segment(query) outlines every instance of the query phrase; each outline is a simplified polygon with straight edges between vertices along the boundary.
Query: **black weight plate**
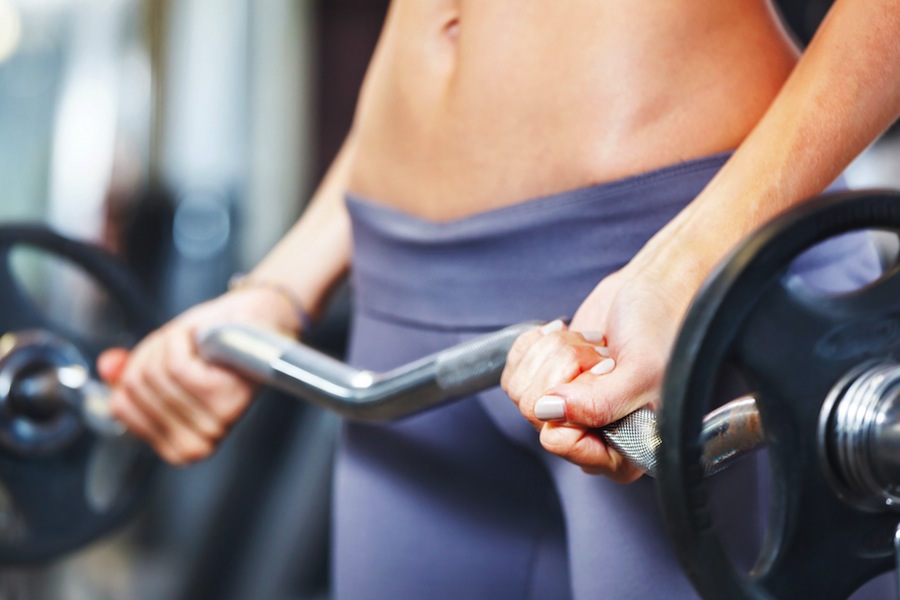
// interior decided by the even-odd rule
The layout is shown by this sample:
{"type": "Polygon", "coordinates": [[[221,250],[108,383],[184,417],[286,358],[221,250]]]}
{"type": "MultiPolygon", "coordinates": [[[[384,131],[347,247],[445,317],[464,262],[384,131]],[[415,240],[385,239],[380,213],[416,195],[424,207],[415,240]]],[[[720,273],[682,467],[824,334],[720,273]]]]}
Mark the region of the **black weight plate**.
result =
{"type": "Polygon", "coordinates": [[[896,514],[862,512],[841,501],[827,483],[819,462],[817,428],[821,408],[831,387],[847,372],[867,360],[896,356],[900,347],[900,274],[895,268],[870,286],[841,296],[819,296],[789,286],[784,275],[794,258],[814,245],[841,233],[867,228],[900,231],[900,193],[876,191],[830,195],[811,201],[773,221],[741,245],[718,269],[694,299],[676,341],[664,383],[660,428],[662,443],[657,477],[660,502],[667,528],[685,570],[700,593],[706,598],[846,598],[868,579],[893,567],[891,542],[898,518],[896,514]],[[756,396],[765,432],[772,474],[769,524],[762,552],[751,573],[739,573],[731,563],[717,531],[706,482],[701,475],[699,435],[703,416],[710,406],[717,378],[723,365],[737,365],[756,396]]]}
{"type": "MultiPolygon", "coordinates": [[[[137,510],[156,463],[150,450],[131,438],[102,439],[81,428],[72,441],[49,453],[20,452],[0,444],[0,565],[25,564],[47,561],[86,545],[123,524],[137,510]]],[[[73,241],[37,225],[0,225],[0,334],[33,331],[48,331],[74,344],[92,370],[98,353],[113,345],[130,346],[150,332],[159,322],[133,278],[113,257],[99,248],[73,241]],[[122,319],[99,318],[77,327],[71,314],[57,315],[23,285],[22,268],[15,268],[13,258],[21,252],[41,257],[41,264],[53,267],[40,273],[49,283],[50,306],[67,306],[79,301],[104,317],[119,312],[122,319]],[[66,289],[66,274],[79,273],[78,278],[103,293],[103,298],[83,299],[84,289],[66,289]]]]}

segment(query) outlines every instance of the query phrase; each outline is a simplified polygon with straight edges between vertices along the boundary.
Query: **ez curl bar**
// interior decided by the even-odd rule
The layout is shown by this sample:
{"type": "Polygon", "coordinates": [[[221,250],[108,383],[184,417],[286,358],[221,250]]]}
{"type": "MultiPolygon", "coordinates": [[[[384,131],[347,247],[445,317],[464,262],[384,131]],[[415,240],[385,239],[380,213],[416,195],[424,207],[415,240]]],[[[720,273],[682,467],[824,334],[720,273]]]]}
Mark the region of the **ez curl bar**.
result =
{"type": "MultiPolygon", "coordinates": [[[[719,598],[844,598],[868,579],[892,568],[900,499],[900,280],[896,267],[862,290],[836,297],[815,296],[791,286],[783,276],[794,258],[820,241],[857,228],[900,230],[900,193],[868,192],[827,196],[781,217],[750,238],[725,261],[698,294],[683,324],[665,379],[660,423],[650,409],[642,409],[597,432],[637,466],[657,475],[661,509],[682,564],[703,596],[719,598]],[[750,574],[735,572],[717,535],[704,478],[764,444],[769,451],[774,483],[767,543],[750,574]],[[753,393],[707,413],[722,365],[736,365],[753,393]],[[817,570],[823,558],[842,566],[824,579],[817,570]]],[[[0,313],[0,324],[7,332],[0,344],[0,563],[44,560],[76,548],[119,524],[139,497],[153,461],[145,447],[126,436],[109,416],[106,389],[89,375],[102,345],[61,335],[22,298],[6,265],[0,264],[0,295],[13,294],[1,304],[14,306],[15,321],[0,313]],[[118,465],[118,485],[98,484],[95,465],[111,454],[129,457],[118,465]],[[43,485],[60,489],[64,481],[70,491],[51,511],[34,507],[43,485]],[[64,527],[81,514],[81,528],[64,527]]],[[[497,384],[511,343],[536,323],[522,323],[384,373],[362,372],[284,337],[228,324],[204,332],[197,341],[203,357],[352,419],[374,421],[398,419],[497,384]]],[[[0,257],[17,244],[38,246],[79,264],[119,298],[134,324],[135,340],[149,331],[147,313],[128,278],[102,253],[35,228],[0,228],[0,257]]]]}
{"type": "MultiPolygon", "coordinates": [[[[201,332],[196,341],[203,359],[229,368],[257,382],[275,388],[354,421],[383,422],[401,419],[436,407],[444,403],[498,385],[508,352],[517,337],[540,324],[524,322],[468,341],[384,373],[357,369],[284,335],[239,324],[223,324],[201,332]]],[[[44,330],[7,333],[0,341],[0,404],[12,405],[22,419],[45,422],[49,416],[73,412],[92,433],[102,436],[128,435],[123,427],[110,413],[108,386],[90,376],[89,365],[76,346],[60,336],[44,330]]],[[[714,474],[764,443],[754,398],[744,397],[732,401],[708,414],[703,430],[705,475],[714,474]]],[[[655,474],[659,441],[656,413],[645,407],[597,431],[598,435],[624,455],[631,463],[651,476],[655,474]]],[[[53,451],[52,440],[33,429],[12,444],[13,450],[24,454],[53,451]]]]}

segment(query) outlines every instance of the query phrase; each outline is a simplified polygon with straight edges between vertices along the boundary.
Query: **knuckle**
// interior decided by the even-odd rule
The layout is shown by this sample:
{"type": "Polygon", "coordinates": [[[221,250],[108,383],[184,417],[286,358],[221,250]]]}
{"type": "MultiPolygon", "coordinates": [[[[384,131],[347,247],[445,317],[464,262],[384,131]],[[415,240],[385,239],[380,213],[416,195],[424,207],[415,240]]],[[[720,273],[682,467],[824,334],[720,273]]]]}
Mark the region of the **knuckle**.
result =
{"type": "Polygon", "coordinates": [[[157,454],[166,462],[174,466],[179,466],[183,464],[183,460],[180,455],[172,450],[168,445],[161,441],[155,440],[151,440],[151,444],[157,454]]]}
{"type": "Polygon", "coordinates": [[[610,403],[606,400],[595,395],[591,395],[588,399],[588,409],[587,413],[589,422],[584,424],[590,427],[602,427],[612,422],[615,418],[613,409],[610,403]]]}
{"type": "Polygon", "coordinates": [[[513,389],[513,385],[516,380],[518,371],[515,366],[508,362],[501,375],[500,385],[503,390],[508,392],[513,389]]]}
{"type": "Polygon", "coordinates": [[[111,405],[111,414],[117,421],[121,423],[131,432],[140,438],[146,439],[149,433],[145,424],[141,419],[137,418],[133,415],[131,410],[126,410],[121,404],[111,405]]]}
{"type": "Polygon", "coordinates": [[[207,441],[214,444],[216,443],[224,437],[227,430],[227,423],[213,415],[203,420],[202,434],[207,441]]]}
{"type": "Polygon", "coordinates": [[[587,468],[601,472],[608,475],[616,469],[613,465],[612,469],[607,459],[607,455],[595,445],[591,444],[585,444],[585,445],[573,447],[564,458],[583,469],[587,468]]]}
{"type": "Polygon", "coordinates": [[[539,327],[535,327],[519,336],[514,343],[514,347],[519,347],[523,349],[530,347],[535,341],[540,339],[544,336],[539,327]]]}
{"type": "Polygon", "coordinates": [[[215,403],[214,413],[221,424],[226,425],[234,422],[243,414],[249,403],[249,398],[242,395],[236,398],[232,397],[227,401],[215,403]]]}
{"type": "Polygon", "coordinates": [[[555,360],[561,365],[568,367],[575,366],[580,364],[579,357],[580,354],[578,348],[569,344],[559,346],[555,353],[555,360]]]}
{"type": "Polygon", "coordinates": [[[566,426],[556,426],[549,424],[544,424],[540,433],[540,441],[543,447],[552,453],[565,457],[566,454],[571,451],[573,444],[572,434],[574,430],[566,426]]]}
{"type": "Polygon", "coordinates": [[[143,383],[139,374],[133,371],[128,371],[123,377],[119,385],[119,388],[123,395],[133,400],[140,398],[143,388],[143,383]]]}
{"type": "Polygon", "coordinates": [[[226,424],[217,422],[215,430],[209,432],[207,437],[213,445],[217,445],[223,440],[226,435],[228,431],[228,427],[226,424]]]}
{"type": "Polygon", "coordinates": [[[514,402],[518,403],[522,396],[521,390],[520,379],[517,375],[514,374],[507,377],[505,381],[502,384],[502,388],[514,402]]]}
{"type": "Polygon", "coordinates": [[[203,370],[202,377],[197,377],[195,384],[195,389],[199,397],[214,398],[224,397],[238,393],[245,387],[243,380],[233,373],[229,371],[219,368],[212,367],[203,370]]]}
{"type": "Polygon", "coordinates": [[[160,390],[165,389],[169,386],[170,379],[168,374],[166,365],[159,365],[154,363],[148,365],[138,373],[135,373],[135,378],[136,384],[144,386],[152,390],[160,390]]]}
{"type": "Polygon", "coordinates": [[[543,431],[540,440],[541,444],[544,449],[552,453],[559,455],[566,448],[561,444],[559,439],[554,436],[548,436],[543,434],[543,431]]]}
{"type": "Polygon", "coordinates": [[[208,457],[212,454],[214,447],[210,441],[201,438],[197,438],[183,446],[182,455],[186,462],[198,462],[208,457]]]}
{"type": "Polygon", "coordinates": [[[507,365],[515,364],[521,357],[524,353],[525,349],[524,337],[528,334],[524,334],[516,339],[511,346],[507,353],[507,365]]]}
{"type": "Polygon", "coordinates": [[[508,392],[508,383],[509,379],[508,368],[505,368],[501,374],[500,386],[504,391],[508,392]]]}
{"type": "Polygon", "coordinates": [[[128,406],[129,401],[123,392],[115,392],[110,395],[109,404],[110,413],[118,420],[127,421],[130,415],[129,413],[128,406]]]}
{"type": "Polygon", "coordinates": [[[193,369],[189,361],[176,359],[171,355],[168,356],[166,367],[166,371],[169,379],[170,379],[182,388],[187,388],[194,384],[193,369]]]}
{"type": "Polygon", "coordinates": [[[536,329],[522,334],[515,340],[507,354],[507,364],[513,367],[518,364],[527,353],[530,348],[541,335],[539,331],[536,329]]]}
{"type": "Polygon", "coordinates": [[[604,471],[598,468],[586,466],[581,466],[581,471],[588,475],[603,475],[604,471]]]}

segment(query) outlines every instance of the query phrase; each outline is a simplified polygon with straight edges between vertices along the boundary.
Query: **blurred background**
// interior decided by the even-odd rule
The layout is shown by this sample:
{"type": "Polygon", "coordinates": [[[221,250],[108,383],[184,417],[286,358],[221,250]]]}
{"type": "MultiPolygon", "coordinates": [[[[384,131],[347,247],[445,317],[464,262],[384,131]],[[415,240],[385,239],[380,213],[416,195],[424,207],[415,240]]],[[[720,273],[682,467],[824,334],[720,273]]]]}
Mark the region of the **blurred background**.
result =
{"type": "MultiPolygon", "coordinates": [[[[387,6],[387,0],[0,0],[0,222],[42,221],[69,236],[105,246],[131,267],[164,317],[222,292],[231,273],[250,268],[294,222],[348,130],[359,85],[387,6]]],[[[58,600],[137,599],[193,600],[304,599],[328,598],[328,488],[335,419],[273,393],[267,393],[212,459],[187,469],[161,469],[138,518],[119,532],[56,564],[0,570],[0,600],[53,598],[58,600]]],[[[900,137],[892,131],[858,158],[846,176],[853,187],[900,186],[900,137]]],[[[344,289],[309,342],[340,357],[347,325],[349,296],[344,289]]],[[[823,0],[782,0],[781,10],[800,41],[807,40],[830,4],[823,0]]]]}
{"type": "MultiPolygon", "coordinates": [[[[106,246],[130,266],[164,317],[222,292],[231,273],[250,268],[294,222],[348,130],[358,88],[388,3],[384,0],[0,0],[0,222],[42,221],[70,237],[106,246]]],[[[334,419],[271,392],[246,417],[213,459],[188,469],[161,468],[139,517],[121,531],[54,565],[0,570],[0,599],[174,599],[327,598],[327,535],[329,478],[334,419]]],[[[331,312],[308,341],[333,354],[341,354],[346,327],[347,292],[340,292],[331,312]]]]}

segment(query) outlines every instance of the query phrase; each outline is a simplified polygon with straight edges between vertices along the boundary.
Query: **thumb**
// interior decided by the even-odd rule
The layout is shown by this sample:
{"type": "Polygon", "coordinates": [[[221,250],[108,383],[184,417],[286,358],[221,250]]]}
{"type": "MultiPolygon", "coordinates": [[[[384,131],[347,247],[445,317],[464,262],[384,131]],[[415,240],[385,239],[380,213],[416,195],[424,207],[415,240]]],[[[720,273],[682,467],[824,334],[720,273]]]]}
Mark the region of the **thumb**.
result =
{"type": "Polygon", "coordinates": [[[113,348],[105,351],[100,354],[97,359],[97,369],[102,379],[109,384],[115,384],[121,377],[130,356],[130,352],[123,348],[113,348]]]}

